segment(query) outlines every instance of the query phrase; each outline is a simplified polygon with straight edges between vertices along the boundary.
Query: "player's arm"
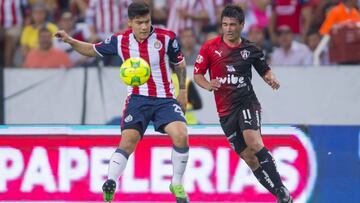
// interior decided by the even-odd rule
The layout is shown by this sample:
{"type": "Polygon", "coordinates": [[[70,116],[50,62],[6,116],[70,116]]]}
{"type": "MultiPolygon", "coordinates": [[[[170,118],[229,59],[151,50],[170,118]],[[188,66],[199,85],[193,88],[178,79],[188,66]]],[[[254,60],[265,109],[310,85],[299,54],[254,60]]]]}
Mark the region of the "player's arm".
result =
{"type": "Polygon", "coordinates": [[[280,86],[279,82],[267,63],[265,57],[263,53],[260,49],[257,48],[255,53],[254,54],[254,60],[253,65],[254,67],[258,73],[270,87],[274,89],[278,89],[280,86]]]}
{"type": "Polygon", "coordinates": [[[183,61],[176,65],[174,65],[174,71],[176,74],[178,78],[179,84],[179,89],[181,90],[185,90],[186,88],[186,74],[187,76],[186,67],[186,63],[184,59],[183,61]]]}
{"type": "Polygon", "coordinates": [[[56,32],[55,36],[65,42],[72,46],[73,49],[79,53],[86,56],[93,57],[97,56],[97,54],[93,48],[93,44],[77,40],[71,37],[63,30],[60,30],[56,32]]]}
{"type": "Polygon", "coordinates": [[[174,66],[174,70],[178,78],[179,84],[179,93],[177,97],[177,99],[181,106],[184,113],[186,110],[187,99],[186,84],[186,63],[184,59],[180,63],[174,66]]]}
{"type": "Polygon", "coordinates": [[[270,68],[269,70],[267,70],[263,77],[264,81],[273,89],[279,89],[280,85],[280,84],[275,75],[270,68]]]}
{"type": "Polygon", "coordinates": [[[194,79],[195,83],[204,89],[208,90],[209,91],[215,91],[219,89],[221,85],[218,79],[213,79],[209,81],[208,81],[203,74],[196,74],[195,72],[194,77],[194,79]]]}
{"type": "Polygon", "coordinates": [[[208,80],[204,75],[205,75],[210,65],[210,60],[207,53],[209,53],[207,45],[206,44],[201,47],[198,57],[197,55],[197,57],[196,62],[194,66],[194,80],[196,84],[200,86],[200,87],[209,91],[215,91],[219,89],[221,85],[219,81],[217,79],[213,79],[209,81],[208,80]]]}
{"type": "Polygon", "coordinates": [[[184,113],[186,110],[187,99],[186,86],[186,64],[185,59],[181,51],[181,48],[176,38],[176,37],[175,33],[169,41],[167,55],[169,56],[170,64],[174,67],[173,69],[176,74],[178,78],[179,84],[179,93],[177,97],[177,100],[181,106],[181,107],[184,113]]]}

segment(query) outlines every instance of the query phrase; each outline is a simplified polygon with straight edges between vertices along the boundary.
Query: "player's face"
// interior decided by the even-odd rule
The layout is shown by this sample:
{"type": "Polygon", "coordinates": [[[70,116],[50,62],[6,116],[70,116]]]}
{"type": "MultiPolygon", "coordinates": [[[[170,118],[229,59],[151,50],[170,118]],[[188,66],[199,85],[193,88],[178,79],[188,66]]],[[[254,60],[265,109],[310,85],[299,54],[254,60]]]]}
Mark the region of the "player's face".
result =
{"type": "Polygon", "coordinates": [[[223,17],[222,22],[222,27],[223,35],[224,39],[231,42],[235,42],[239,40],[240,39],[240,35],[244,25],[244,23],[240,23],[238,19],[229,17],[223,17]]]}
{"type": "Polygon", "coordinates": [[[134,34],[137,40],[142,42],[143,41],[149,36],[151,27],[151,21],[150,14],[148,14],[146,15],[137,17],[133,19],[129,19],[128,24],[128,26],[132,28],[134,34]]]}

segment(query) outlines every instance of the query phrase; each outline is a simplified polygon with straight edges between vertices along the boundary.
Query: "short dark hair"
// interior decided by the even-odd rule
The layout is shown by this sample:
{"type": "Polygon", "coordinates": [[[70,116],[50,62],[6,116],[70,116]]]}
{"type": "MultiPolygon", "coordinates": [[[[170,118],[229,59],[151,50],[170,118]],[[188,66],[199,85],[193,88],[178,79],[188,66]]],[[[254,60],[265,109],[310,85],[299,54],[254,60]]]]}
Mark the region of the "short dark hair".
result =
{"type": "Polygon", "coordinates": [[[150,9],[148,5],[145,2],[141,1],[135,1],[131,3],[128,8],[128,17],[129,19],[133,19],[137,17],[146,15],[150,13],[150,9]]]}
{"type": "Polygon", "coordinates": [[[222,21],[224,17],[236,18],[241,23],[243,23],[245,19],[244,15],[244,11],[243,10],[240,6],[234,5],[227,5],[222,12],[221,17],[221,21],[222,21]]]}

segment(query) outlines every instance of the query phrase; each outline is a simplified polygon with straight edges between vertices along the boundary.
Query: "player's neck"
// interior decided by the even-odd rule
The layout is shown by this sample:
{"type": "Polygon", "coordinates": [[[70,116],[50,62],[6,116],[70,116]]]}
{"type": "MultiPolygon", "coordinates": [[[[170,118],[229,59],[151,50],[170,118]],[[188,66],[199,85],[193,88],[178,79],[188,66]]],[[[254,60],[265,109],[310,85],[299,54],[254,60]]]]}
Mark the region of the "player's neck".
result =
{"type": "Polygon", "coordinates": [[[236,40],[230,40],[232,41],[225,39],[227,38],[223,38],[224,43],[228,45],[230,47],[238,47],[241,43],[242,42],[241,38],[239,38],[236,40]]]}

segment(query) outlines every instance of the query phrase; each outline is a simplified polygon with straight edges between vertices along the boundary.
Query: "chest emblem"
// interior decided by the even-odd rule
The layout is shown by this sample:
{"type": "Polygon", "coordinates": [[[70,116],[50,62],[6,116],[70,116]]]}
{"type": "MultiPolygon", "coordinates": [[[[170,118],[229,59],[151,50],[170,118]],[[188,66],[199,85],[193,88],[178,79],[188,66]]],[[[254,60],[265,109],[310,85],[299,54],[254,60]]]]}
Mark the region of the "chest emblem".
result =
{"type": "Polygon", "coordinates": [[[158,50],[160,50],[162,47],[162,43],[158,40],[157,39],[154,43],[154,48],[158,50]]]}
{"type": "Polygon", "coordinates": [[[243,59],[246,60],[250,55],[250,51],[249,51],[245,49],[241,51],[240,52],[240,53],[243,59]]]}

